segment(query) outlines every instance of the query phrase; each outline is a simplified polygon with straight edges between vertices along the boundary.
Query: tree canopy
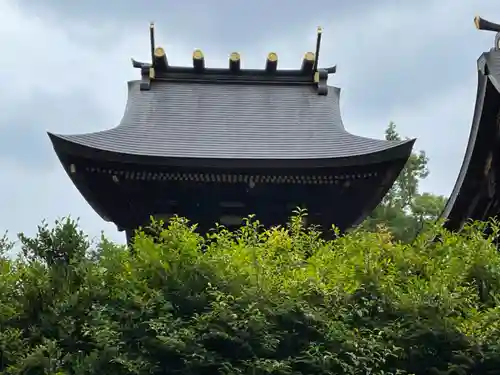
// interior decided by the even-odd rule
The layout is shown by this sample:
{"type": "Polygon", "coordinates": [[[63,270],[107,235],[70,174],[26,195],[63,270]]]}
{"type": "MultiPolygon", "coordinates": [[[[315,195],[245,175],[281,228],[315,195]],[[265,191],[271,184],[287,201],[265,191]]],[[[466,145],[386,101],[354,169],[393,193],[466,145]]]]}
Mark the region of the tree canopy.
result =
{"type": "MultiPolygon", "coordinates": [[[[387,227],[396,239],[408,242],[413,240],[418,233],[424,226],[434,222],[438,219],[446,203],[446,198],[442,196],[420,191],[420,182],[429,175],[428,160],[425,151],[413,152],[408,161],[391,189],[379,205],[370,216],[361,226],[367,230],[376,231],[381,226],[387,227]]],[[[395,124],[391,122],[386,130],[386,134],[385,138],[388,140],[401,140],[401,136],[397,133],[395,124]]]]}
{"type": "Polygon", "coordinates": [[[288,227],[263,230],[254,219],[234,233],[221,227],[207,238],[200,237],[183,219],[174,218],[165,229],[153,225],[154,238],[143,233],[137,233],[132,251],[103,239],[93,247],[73,221],[64,220],[51,227],[43,224],[33,238],[20,235],[22,250],[18,259],[0,257],[0,372],[7,375],[82,374],[296,374],[497,374],[500,367],[500,258],[493,242],[482,235],[480,223],[469,227],[460,235],[446,232],[437,225],[426,229],[411,246],[392,241],[388,231],[373,233],[357,230],[331,241],[321,240],[315,230],[303,227],[302,213],[298,213],[288,227]]]}

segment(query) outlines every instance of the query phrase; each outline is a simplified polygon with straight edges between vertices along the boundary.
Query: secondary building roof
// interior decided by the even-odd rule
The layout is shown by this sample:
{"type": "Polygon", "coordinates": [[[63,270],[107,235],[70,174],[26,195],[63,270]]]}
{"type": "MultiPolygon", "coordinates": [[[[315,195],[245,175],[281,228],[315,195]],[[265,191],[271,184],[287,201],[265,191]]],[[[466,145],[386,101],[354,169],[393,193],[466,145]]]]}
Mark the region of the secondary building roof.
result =
{"type": "Polygon", "coordinates": [[[497,204],[493,204],[498,197],[495,174],[498,174],[498,157],[497,153],[499,138],[498,116],[500,108],[499,102],[500,94],[500,50],[494,50],[482,54],[478,60],[478,85],[475,109],[468,143],[461,169],[452,192],[441,216],[446,219],[445,227],[451,230],[460,230],[467,220],[485,220],[498,214],[497,204]]]}

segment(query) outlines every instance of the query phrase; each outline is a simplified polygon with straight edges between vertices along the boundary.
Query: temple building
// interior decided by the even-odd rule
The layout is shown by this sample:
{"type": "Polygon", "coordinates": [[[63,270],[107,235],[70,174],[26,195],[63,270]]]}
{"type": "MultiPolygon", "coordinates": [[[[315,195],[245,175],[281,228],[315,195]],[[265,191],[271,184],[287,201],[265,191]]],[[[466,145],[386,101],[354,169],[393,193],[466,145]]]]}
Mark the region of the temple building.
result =
{"type": "Polygon", "coordinates": [[[500,25],[475,17],[475,24],[478,29],[496,32],[494,48],[480,56],[477,63],[478,79],[478,84],[475,108],[468,144],[460,172],[452,192],[442,215],[446,219],[445,228],[455,231],[461,230],[468,220],[486,220],[492,217],[497,217],[500,212],[500,186],[499,182],[500,174],[500,25]]]}
{"type": "Polygon", "coordinates": [[[336,67],[318,68],[321,34],[319,28],[315,52],[307,52],[296,70],[279,69],[277,53],[269,53],[261,69],[243,69],[240,53],[230,53],[226,68],[207,68],[202,50],[195,50],[192,56],[192,66],[173,66],[169,64],[165,50],[155,46],[154,28],[151,24],[151,63],[132,61],[133,66],[141,71],[141,79],[128,82],[128,99],[122,120],[116,127],[94,133],[71,135],[49,134],[55,151],[71,180],[89,204],[103,219],[114,223],[130,237],[134,229],[149,223],[150,217],[168,218],[177,214],[197,224],[202,233],[214,228],[216,222],[232,228],[240,225],[243,217],[254,213],[264,226],[284,225],[296,207],[308,209],[308,223],[320,226],[327,234],[333,223],[343,231],[361,222],[377,205],[393,184],[410,155],[414,140],[396,141],[378,140],[352,135],[344,128],[339,111],[340,89],[327,84],[329,76],[336,72],[336,67]]]}

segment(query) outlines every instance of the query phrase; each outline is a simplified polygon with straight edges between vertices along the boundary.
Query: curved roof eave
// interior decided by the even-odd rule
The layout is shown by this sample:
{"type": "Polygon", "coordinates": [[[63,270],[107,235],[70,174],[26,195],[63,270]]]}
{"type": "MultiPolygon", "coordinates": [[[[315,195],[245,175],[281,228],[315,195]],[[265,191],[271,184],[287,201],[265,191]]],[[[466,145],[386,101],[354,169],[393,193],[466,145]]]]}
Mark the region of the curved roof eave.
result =
{"type": "Polygon", "coordinates": [[[399,160],[407,160],[411,154],[415,139],[406,140],[383,150],[375,152],[355,155],[347,157],[334,157],[291,159],[277,159],[229,158],[203,158],[181,157],[169,157],[131,154],[121,153],[92,147],[80,144],[66,138],[66,137],[48,132],[55,151],[59,158],[74,157],[103,162],[127,163],[162,166],[197,167],[239,167],[276,168],[280,167],[287,168],[320,167],[344,167],[359,166],[399,160]]]}

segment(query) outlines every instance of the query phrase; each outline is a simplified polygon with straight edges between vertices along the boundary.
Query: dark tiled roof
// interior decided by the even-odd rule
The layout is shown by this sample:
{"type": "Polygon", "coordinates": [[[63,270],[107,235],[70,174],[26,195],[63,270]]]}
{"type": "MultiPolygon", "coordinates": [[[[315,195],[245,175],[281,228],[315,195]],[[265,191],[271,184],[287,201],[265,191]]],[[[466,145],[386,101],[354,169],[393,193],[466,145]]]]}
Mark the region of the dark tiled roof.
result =
{"type": "Polygon", "coordinates": [[[220,84],[199,83],[153,82],[149,91],[140,91],[140,81],[130,81],[129,86],[129,96],[123,120],[116,128],[94,133],[74,135],[50,135],[57,138],[88,147],[124,154],[173,158],[258,159],[299,159],[344,158],[381,152],[394,148],[400,150],[393,157],[408,157],[408,147],[395,147],[412,141],[391,142],[361,137],[350,134],[344,128],[339,111],[339,88],[330,87],[328,96],[320,96],[312,86],[306,85],[220,84]]]}

